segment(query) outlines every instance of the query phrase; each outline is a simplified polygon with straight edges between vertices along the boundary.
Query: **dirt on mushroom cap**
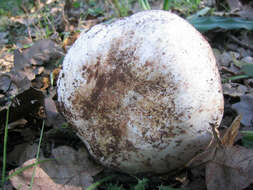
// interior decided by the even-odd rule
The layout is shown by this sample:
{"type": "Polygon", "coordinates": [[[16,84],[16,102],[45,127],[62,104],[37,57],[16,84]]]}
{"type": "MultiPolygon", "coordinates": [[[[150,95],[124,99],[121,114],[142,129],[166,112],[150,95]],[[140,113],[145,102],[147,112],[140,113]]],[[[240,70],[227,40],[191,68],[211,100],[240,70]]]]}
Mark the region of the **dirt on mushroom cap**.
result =
{"type": "Polygon", "coordinates": [[[219,126],[223,113],[223,99],[219,74],[211,48],[203,37],[188,23],[176,15],[162,11],[145,11],[107,25],[99,24],[86,33],[83,33],[70,50],[65,59],[58,83],[58,101],[64,115],[74,127],[94,158],[106,166],[130,173],[148,172],[163,173],[179,167],[183,165],[199,152],[204,149],[211,139],[211,125],[219,126]]]}

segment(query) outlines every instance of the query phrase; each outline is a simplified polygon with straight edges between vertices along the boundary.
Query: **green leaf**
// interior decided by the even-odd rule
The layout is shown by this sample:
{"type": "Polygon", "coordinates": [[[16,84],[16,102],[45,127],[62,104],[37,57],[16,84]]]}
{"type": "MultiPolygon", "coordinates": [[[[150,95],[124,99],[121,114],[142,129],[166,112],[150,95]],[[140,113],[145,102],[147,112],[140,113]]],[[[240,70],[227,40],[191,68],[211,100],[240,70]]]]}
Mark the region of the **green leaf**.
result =
{"type": "Polygon", "coordinates": [[[146,178],[142,178],[144,179],[139,180],[141,179],[138,179],[138,184],[134,186],[134,190],[145,190],[148,184],[148,179],[146,178]]]}
{"type": "Polygon", "coordinates": [[[207,16],[203,17],[195,17],[191,19],[188,20],[189,22],[195,26],[195,28],[202,32],[204,32],[210,30],[219,28],[229,30],[238,29],[242,29],[253,30],[253,21],[248,20],[240,18],[234,17],[210,16],[207,16]]]}
{"type": "Polygon", "coordinates": [[[73,2],[73,4],[72,4],[74,8],[80,8],[81,4],[80,6],[80,2],[73,2]]]}
{"type": "Polygon", "coordinates": [[[241,132],[243,136],[242,140],[243,146],[245,146],[247,148],[251,148],[252,150],[253,146],[253,131],[241,131],[241,132]]]}
{"type": "Polygon", "coordinates": [[[244,66],[243,64],[241,70],[247,75],[250,77],[253,77],[253,64],[245,64],[244,66]]]}

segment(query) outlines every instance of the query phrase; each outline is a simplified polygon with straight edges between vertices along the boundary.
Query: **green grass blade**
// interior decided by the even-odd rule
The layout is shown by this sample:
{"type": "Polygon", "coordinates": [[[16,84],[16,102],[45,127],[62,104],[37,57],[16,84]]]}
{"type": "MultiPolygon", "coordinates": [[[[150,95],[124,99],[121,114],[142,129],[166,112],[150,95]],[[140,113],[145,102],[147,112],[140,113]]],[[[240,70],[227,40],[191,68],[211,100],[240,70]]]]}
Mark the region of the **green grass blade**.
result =
{"type": "Polygon", "coordinates": [[[113,176],[109,176],[102,179],[96,182],[87,188],[86,190],[92,190],[96,188],[106,181],[107,181],[115,177],[114,174],[113,176]]]}
{"type": "Polygon", "coordinates": [[[3,186],[6,180],[5,178],[6,166],[7,149],[7,147],[8,133],[8,129],[9,115],[10,105],[8,105],[6,116],[5,128],[4,135],[4,140],[3,155],[3,162],[2,175],[1,186],[3,186]]]}
{"type": "Polygon", "coordinates": [[[242,74],[244,75],[239,75],[230,77],[223,79],[222,78],[222,83],[226,83],[227,82],[237,80],[250,78],[248,77],[250,76],[246,75],[242,74]]]}
{"type": "Polygon", "coordinates": [[[253,141],[253,131],[241,131],[242,135],[249,138],[253,141]]]}
{"type": "Polygon", "coordinates": [[[150,4],[149,4],[148,0],[144,0],[147,10],[151,10],[150,4]]]}
{"type": "Polygon", "coordinates": [[[150,10],[151,8],[149,4],[148,0],[139,0],[139,3],[142,9],[146,10],[150,10]]]}
{"type": "Polygon", "coordinates": [[[247,148],[251,148],[252,150],[253,146],[253,131],[241,131],[241,132],[243,136],[242,140],[243,146],[245,146],[247,148]]]}
{"type": "MultiPolygon", "coordinates": [[[[40,136],[39,143],[36,155],[36,164],[38,161],[39,155],[41,143],[42,141],[43,132],[44,130],[45,120],[43,120],[41,132],[40,136]]],[[[33,187],[35,173],[37,165],[35,165],[34,168],[32,175],[32,178],[30,184],[30,190],[32,190],[32,185],[33,187]]]]}
{"type": "Polygon", "coordinates": [[[164,10],[168,11],[171,5],[172,0],[164,0],[163,5],[163,10],[164,10]]]}
{"type": "Polygon", "coordinates": [[[206,31],[219,28],[229,30],[240,29],[253,30],[253,21],[247,20],[242,18],[234,17],[210,16],[206,16],[204,17],[195,17],[192,19],[188,19],[189,22],[195,26],[198,30],[202,32],[206,32],[206,31]]]}

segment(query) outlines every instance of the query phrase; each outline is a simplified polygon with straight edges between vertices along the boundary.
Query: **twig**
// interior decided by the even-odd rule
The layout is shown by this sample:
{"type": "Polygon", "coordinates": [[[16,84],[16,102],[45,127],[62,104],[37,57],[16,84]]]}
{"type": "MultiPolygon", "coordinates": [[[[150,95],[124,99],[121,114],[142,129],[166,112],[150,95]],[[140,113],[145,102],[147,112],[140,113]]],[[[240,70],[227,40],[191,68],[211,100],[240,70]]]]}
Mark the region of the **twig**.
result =
{"type": "Polygon", "coordinates": [[[243,47],[249,49],[253,50],[253,46],[241,41],[237,38],[235,36],[229,35],[228,35],[231,39],[233,41],[243,47]]]}

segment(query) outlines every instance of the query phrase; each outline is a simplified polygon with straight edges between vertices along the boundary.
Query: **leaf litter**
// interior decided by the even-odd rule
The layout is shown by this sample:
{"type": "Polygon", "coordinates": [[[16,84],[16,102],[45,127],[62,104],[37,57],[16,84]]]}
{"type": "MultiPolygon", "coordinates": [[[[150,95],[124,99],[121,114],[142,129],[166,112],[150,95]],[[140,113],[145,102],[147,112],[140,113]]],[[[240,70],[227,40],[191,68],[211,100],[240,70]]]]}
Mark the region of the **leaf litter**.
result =
{"type": "MultiPolygon", "coordinates": [[[[70,7],[69,17],[64,17],[63,8],[63,1],[59,1],[59,5],[48,4],[53,19],[47,23],[53,34],[45,40],[46,28],[39,28],[38,23],[50,17],[45,15],[41,17],[32,17],[22,16],[18,18],[12,17],[9,26],[9,30],[1,33],[0,47],[4,47],[0,52],[0,106],[1,130],[2,132],[6,109],[6,105],[12,100],[9,130],[10,128],[10,139],[20,139],[10,143],[8,154],[8,166],[14,170],[20,167],[36,162],[34,158],[40,126],[42,119],[46,119],[46,131],[40,159],[54,158],[56,160],[40,163],[37,167],[33,189],[39,188],[46,189],[83,189],[91,185],[103,169],[91,160],[84,148],[77,149],[83,145],[74,136],[64,130],[68,125],[57,110],[56,101],[56,82],[62,60],[64,55],[77,38],[81,30],[87,30],[95,24],[105,21],[113,12],[111,8],[103,15],[88,15],[85,19],[78,10],[87,11],[88,7],[70,7]],[[15,41],[14,51],[8,51],[10,41],[15,41]],[[62,42],[59,38],[59,31],[65,31],[62,42]],[[39,31],[43,38],[36,36],[39,31]],[[20,28],[20,33],[13,34],[20,28]]],[[[252,130],[252,105],[253,83],[251,78],[228,80],[222,84],[226,102],[224,120],[219,130],[223,137],[219,139],[215,139],[213,144],[195,160],[195,164],[191,165],[190,169],[193,174],[193,178],[184,173],[185,180],[177,180],[178,187],[182,187],[186,189],[244,189],[252,183],[252,150],[242,147],[240,129],[252,130]],[[234,111],[243,117],[235,117],[234,111]]],[[[216,57],[221,75],[223,79],[234,77],[244,73],[241,63],[252,64],[253,54],[251,47],[253,40],[252,32],[245,30],[229,31],[226,35],[224,29],[230,25],[231,20],[212,17],[214,21],[219,21],[218,25],[212,28],[212,32],[205,33],[208,40],[217,51],[216,57]],[[227,26],[223,25],[227,21],[227,26]],[[222,38],[220,34],[224,34],[222,38]]],[[[251,18],[252,5],[250,1],[226,0],[230,10],[229,15],[224,11],[221,16],[241,16],[234,21],[238,21],[238,28],[251,29],[251,22],[243,22],[245,18],[251,18]]],[[[11,180],[14,187],[28,189],[33,169],[30,168],[15,176],[11,180]]],[[[172,184],[176,181],[165,175],[163,183],[172,184]]],[[[218,4],[213,1],[208,1],[209,5],[214,7],[218,4]]],[[[175,178],[180,179],[180,174],[176,174],[175,178]]],[[[129,183],[126,179],[122,185],[129,183]]]]}
{"type": "MultiPolygon", "coordinates": [[[[57,148],[54,148],[52,152],[52,157],[56,160],[53,160],[39,164],[36,169],[34,182],[33,189],[62,190],[60,189],[69,190],[80,190],[85,189],[90,186],[93,182],[93,176],[102,171],[102,167],[90,160],[89,155],[86,149],[82,147],[77,151],[70,147],[66,146],[61,146],[57,148]]],[[[28,190],[30,182],[32,176],[33,168],[30,168],[15,176],[10,179],[15,188],[19,188],[21,190],[28,190]]],[[[21,167],[23,167],[36,162],[36,159],[30,159],[24,163],[21,167]]],[[[39,160],[46,159],[42,155],[39,160]]],[[[15,171],[14,169],[10,174],[15,171]]]]}
{"type": "Polygon", "coordinates": [[[253,150],[240,146],[233,146],[235,142],[237,136],[239,132],[240,122],[241,116],[237,116],[231,126],[226,131],[224,135],[221,139],[215,139],[214,143],[209,148],[209,149],[197,156],[188,166],[195,167],[201,164],[205,163],[205,179],[208,190],[227,189],[240,190],[244,189],[250,185],[253,181],[253,150]]]}

